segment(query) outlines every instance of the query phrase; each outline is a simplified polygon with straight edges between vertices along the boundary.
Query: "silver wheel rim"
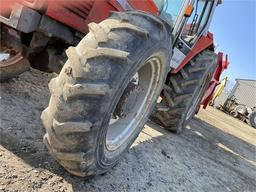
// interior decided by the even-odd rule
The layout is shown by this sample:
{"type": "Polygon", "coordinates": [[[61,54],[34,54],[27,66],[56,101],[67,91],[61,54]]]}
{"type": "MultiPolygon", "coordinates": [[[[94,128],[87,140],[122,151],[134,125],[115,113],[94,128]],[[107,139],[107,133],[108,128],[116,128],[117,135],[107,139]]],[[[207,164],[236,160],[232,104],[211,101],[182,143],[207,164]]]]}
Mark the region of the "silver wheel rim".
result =
{"type": "Polygon", "coordinates": [[[112,151],[116,150],[123,144],[127,142],[132,134],[137,131],[136,129],[141,121],[145,116],[151,103],[159,83],[159,81],[161,70],[160,71],[161,61],[156,57],[152,57],[146,61],[144,65],[140,68],[130,81],[123,93],[110,120],[109,125],[106,136],[106,146],[107,150],[112,151]],[[116,111],[118,111],[118,115],[115,115],[116,111]],[[127,99],[121,99],[125,97],[127,99]],[[133,87],[132,89],[129,87],[133,87]]]}

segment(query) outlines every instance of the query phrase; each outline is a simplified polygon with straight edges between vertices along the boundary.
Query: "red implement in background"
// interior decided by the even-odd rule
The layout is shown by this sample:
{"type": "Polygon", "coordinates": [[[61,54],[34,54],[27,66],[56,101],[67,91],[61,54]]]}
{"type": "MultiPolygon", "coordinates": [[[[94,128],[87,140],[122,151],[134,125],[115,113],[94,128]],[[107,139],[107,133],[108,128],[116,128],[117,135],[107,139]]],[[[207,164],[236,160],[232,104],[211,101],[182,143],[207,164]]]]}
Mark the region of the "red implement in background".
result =
{"type": "Polygon", "coordinates": [[[219,52],[218,55],[217,66],[214,74],[212,78],[208,88],[203,97],[202,102],[201,100],[201,104],[205,110],[206,106],[207,107],[213,96],[215,89],[219,83],[220,77],[223,71],[228,68],[229,63],[228,59],[228,55],[224,56],[225,55],[221,52],[219,52]]]}

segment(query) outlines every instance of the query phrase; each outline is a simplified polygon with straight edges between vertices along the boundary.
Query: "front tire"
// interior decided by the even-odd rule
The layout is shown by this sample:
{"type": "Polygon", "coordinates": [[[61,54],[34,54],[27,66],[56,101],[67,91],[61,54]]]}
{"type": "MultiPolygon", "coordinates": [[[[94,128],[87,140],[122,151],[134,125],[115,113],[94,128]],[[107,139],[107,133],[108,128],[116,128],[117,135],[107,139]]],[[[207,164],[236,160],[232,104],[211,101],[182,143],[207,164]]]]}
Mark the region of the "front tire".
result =
{"type": "Polygon", "coordinates": [[[200,102],[210,82],[212,76],[215,70],[217,63],[217,56],[213,51],[206,50],[201,53],[176,74],[169,74],[166,81],[164,88],[162,92],[162,98],[161,102],[157,106],[156,111],[151,117],[152,120],[166,129],[171,131],[175,133],[180,133],[188,123],[195,113],[198,108],[199,108],[200,102]]]}
{"type": "Polygon", "coordinates": [[[129,148],[139,134],[145,123],[160,93],[168,71],[171,48],[170,36],[161,20],[153,16],[139,12],[128,12],[126,13],[115,13],[108,19],[99,24],[91,23],[89,26],[90,31],[76,47],[72,47],[67,50],[68,60],[64,66],[59,76],[51,80],[49,86],[51,93],[51,98],[48,106],[43,112],[41,118],[46,129],[46,133],[44,137],[44,142],[55,159],[67,170],[71,173],[78,176],[87,177],[103,173],[115,165],[129,148]],[[133,83],[136,76],[139,78],[137,84],[133,83]]]}

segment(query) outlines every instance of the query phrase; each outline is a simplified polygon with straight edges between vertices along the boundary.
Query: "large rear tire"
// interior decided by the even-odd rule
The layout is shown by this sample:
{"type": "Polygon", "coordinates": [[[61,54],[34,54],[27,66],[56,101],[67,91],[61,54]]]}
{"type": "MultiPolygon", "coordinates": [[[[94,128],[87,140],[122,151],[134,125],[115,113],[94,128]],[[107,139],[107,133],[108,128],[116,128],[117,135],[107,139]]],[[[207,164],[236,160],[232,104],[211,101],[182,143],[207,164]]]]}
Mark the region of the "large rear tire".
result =
{"type": "Polygon", "coordinates": [[[200,54],[195,58],[176,74],[169,74],[166,81],[164,88],[162,92],[162,100],[157,104],[156,111],[151,117],[154,122],[171,131],[176,133],[180,133],[188,123],[194,115],[200,104],[200,102],[208,86],[217,64],[217,56],[213,51],[206,50],[200,54]]]}
{"type": "Polygon", "coordinates": [[[90,31],[78,45],[77,47],[72,47],[67,50],[68,60],[64,66],[59,76],[50,81],[49,86],[51,93],[51,98],[48,106],[43,112],[41,118],[46,129],[46,133],[44,137],[44,142],[53,156],[66,170],[75,175],[85,177],[91,176],[103,173],[115,165],[129,148],[139,134],[145,123],[162,89],[168,71],[171,48],[171,40],[168,34],[165,26],[160,19],[151,15],[140,12],[129,12],[125,13],[115,13],[108,19],[99,24],[91,23],[89,26],[90,31]],[[133,83],[137,76],[138,78],[137,84],[133,83]]]}

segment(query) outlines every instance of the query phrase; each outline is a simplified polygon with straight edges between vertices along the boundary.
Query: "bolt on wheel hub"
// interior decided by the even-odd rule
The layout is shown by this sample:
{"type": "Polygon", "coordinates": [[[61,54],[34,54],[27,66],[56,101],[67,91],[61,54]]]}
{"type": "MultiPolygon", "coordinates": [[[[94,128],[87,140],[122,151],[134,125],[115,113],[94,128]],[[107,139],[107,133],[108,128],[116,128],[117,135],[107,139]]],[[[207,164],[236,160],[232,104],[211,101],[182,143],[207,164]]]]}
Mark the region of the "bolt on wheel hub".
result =
{"type": "Polygon", "coordinates": [[[144,115],[147,109],[149,102],[152,102],[152,98],[156,90],[158,79],[160,76],[160,69],[161,63],[159,59],[154,57],[146,61],[146,62],[137,72],[132,78],[128,84],[119,100],[111,119],[109,125],[106,137],[106,146],[108,150],[113,151],[115,150],[128,140],[129,136],[136,130],[140,121],[144,115]]]}

